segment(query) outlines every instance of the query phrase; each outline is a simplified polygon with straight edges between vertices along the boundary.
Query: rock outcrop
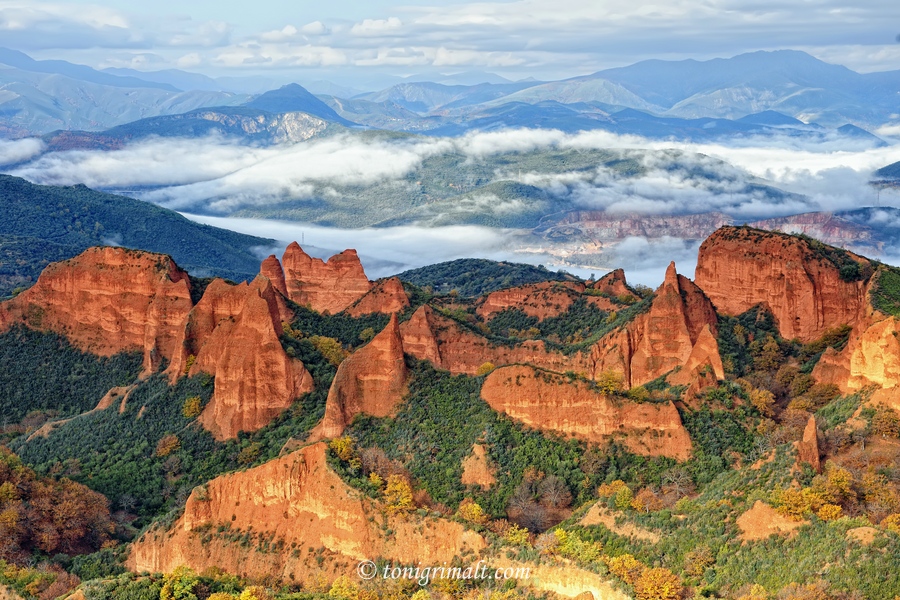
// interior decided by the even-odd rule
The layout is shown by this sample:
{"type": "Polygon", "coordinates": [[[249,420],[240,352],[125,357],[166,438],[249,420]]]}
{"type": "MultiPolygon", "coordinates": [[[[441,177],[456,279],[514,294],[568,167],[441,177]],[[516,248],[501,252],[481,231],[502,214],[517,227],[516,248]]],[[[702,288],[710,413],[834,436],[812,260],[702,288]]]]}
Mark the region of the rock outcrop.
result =
{"type": "Polygon", "coordinates": [[[312,310],[334,314],[347,308],[366,294],[372,287],[365,273],[355,250],[349,249],[333,256],[326,262],[310,256],[303,251],[297,243],[293,242],[287,248],[282,259],[288,297],[293,301],[303,306],[309,306],[312,310]]]}
{"type": "Polygon", "coordinates": [[[395,276],[376,283],[372,289],[345,311],[349,315],[357,318],[364,315],[376,313],[391,314],[401,312],[410,306],[409,298],[404,289],[401,281],[395,276]]]}
{"type": "Polygon", "coordinates": [[[179,565],[186,565],[199,572],[214,566],[245,577],[311,583],[316,576],[336,577],[335,568],[340,568],[340,574],[354,572],[358,561],[380,557],[400,563],[440,565],[466,553],[479,551],[486,546],[482,537],[457,523],[429,517],[385,517],[381,505],[348,486],[327,465],[325,443],[311,445],[249,470],[221,476],[195,489],[189,498],[183,515],[168,530],[152,529],[132,544],[126,565],[133,572],[170,572],[179,565]],[[269,552],[256,542],[246,545],[232,542],[228,537],[243,533],[283,542],[283,551],[269,552]],[[321,554],[322,548],[331,563],[317,566],[314,550],[321,554]]]}
{"type": "MultiPolygon", "coordinates": [[[[773,313],[782,337],[807,342],[817,339],[828,329],[844,324],[855,325],[865,304],[865,281],[843,281],[838,267],[804,240],[795,236],[740,227],[723,227],[704,241],[700,248],[695,278],[696,283],[707,295],[720,312],[730,315],[740,314],[757,305],[763,304],[773,313]]],[[[866,259],[849,254],[862,267],[870,265],[866,259]]]]}
{"type": "Polygon", "coordinates": [[[462,465],[463,471],[461,477],[461,482],[465,485],[476,485],[484,489],[488,489],[496,483],[495,469],[491,464],[487,455],[487,450],[483,444],[475,443],[472,448],[472,454],[462,460],[462,465]]]}
{"type": "Polygon", "coordinates": [[[252,283],[230,284],[218,279],[211,281],[199,302],[183,320],[178,353],[174,357],[167,372],[173,381],[183,374],[195,375],[204,372],[215,376],[215,386],[212,399],[199,420],[218,439],[234,438],[240,430],[253,431],[264,426],[302,394],[312,390],[312,379],[302,363],[287,356],[279,341],[285,308],[283,300],[266,277],[258,276],[252,283]]]}
{"type": "Polygon", "coordinates": [[[239,431],[254,431],[266,425],[301,395],[313,389],[313,380],[301,362],[287,356],[280,342],[282,316],[279,295],[267,277],[259,276],[251,283],[233,286],[216,279],[210,284],[203,297],[183,322],[182,361],[174,361],[169,374],[174,378],[186,371],[193,375],[203,371],[215,376],[215,387],[212,399],[200,416],[200,422],[219,440],[235,437],[239,431]],[[195,357],[190,369],[184,352],[191,352],[195,357]]]}
{"type": "Polygon", "coordinates": [[[328,395],[324,417],[316,432],[316,437],[331,438],[339,436],[358,413],[379,417],[389,416],[405,395],[408,375],[397,316],[393,314],[388,325],[365,346],[344,360],[338,369],[328,395]]]}
{"type": "Polygon", "coordinates": [[[270,255],[261,263],[260,274],[268,278],[271,282],[274,288],[286,298],[288,297],[285,274],[281,263],[275,255],[270,255]]]}
{"type": "Polygon", "coordinates": [[[566,312],[575,300],[584,293],[585,285],[577,282],[560,282],[548,281],[505,289],[490,293],[483,300],[477,310],[477,314],[485,320],[490,320],[493,315],[507,309],[517,309],[532,317],[542,320],[549,317],[553,317],[566,312]]]}
{"type": "Polygon", "coordinates": [[[423,305],[400,328],[405,352],[423,360],[428,360],[437,367],[454,373],[474,375],[484,363],[489,362],[497,366],[510,364],[527,363],[558,371],[573,370],[589,374],[593,371],[585,354],[566,355],[548,350],[541,340],[530,340],[513,347],[493,344],[483,336],[462,327],[450,318],[439,313],[427,305],[423,305]]]}
{"type": "Polygon", "coordinates": [[[13,299],[0,304],[0,331],[18,322],[35,329],[52,331],[67,337],[73,345],[98,355],[107,356],[126,351],[142,351],[145,372],[155,371],[164,359],[171,359],[178,349],[180,330],[184,319],[192,307],[190,280],[187,273],[180,269],[169,256],[122,248],[98,247],[88,249],[75,258],[49,265],[32,287],[13,299]]]}
{"type": "Polygon", "coordinates": [[[818,440],[818,430],[815,417],[811,415],[804,430],[803,438],[798,444],[798,461],[802,463],[807,463],[817,472],[821,472],[820,451],[818,440]]]}
{"type": "Polygon", "coordinates": [[[633,294],[628,287],[624,271],[621,269],[615,269],[602,277],[593,284],[592,289],[608,294],[613,297],[633,294]]]}
{"type": "Polygon", "coordinates": [[[622,373],[628,387],[646,383],[678,367],[687,368],[688,372],[708,361],[714,369],[717,379],[725,378],[715,336],[717,321],[715,310],[706,295],[687,278],[677,274],[674,263],[670,263],[664,281],[657,291],[648,311],[639,315],[624,327],[607,335],[596,344],[592,352],[593,373],[609,370],[622,373]]]}
{"type": "Polygon", "coordinates": [[[532,367],[515,365],[496,369],[485,379],[481,395],[491,407],[529,426],[561,433],[592,442],[601,443],[614,439],[622,441],[629,450],[637,454],[670,457],[682,460],[689,458],[691,451],[691,440],[681,421],[678,411],[671,402],[657,403],[634,403],[622,398],[611,398],[595,391],[587,381],[572,381],[564,375],[539,370],[532,367]]]}

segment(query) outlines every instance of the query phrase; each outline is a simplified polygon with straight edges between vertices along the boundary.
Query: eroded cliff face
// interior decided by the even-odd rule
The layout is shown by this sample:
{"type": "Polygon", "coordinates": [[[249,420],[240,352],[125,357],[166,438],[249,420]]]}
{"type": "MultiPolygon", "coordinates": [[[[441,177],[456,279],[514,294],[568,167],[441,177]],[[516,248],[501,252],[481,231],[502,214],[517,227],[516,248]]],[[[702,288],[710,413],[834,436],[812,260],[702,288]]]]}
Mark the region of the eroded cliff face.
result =
{"type": "Polygon", "coordinates": [[[142,351],[145,372],[156,370],[163,359],[171,359],[178,349],[181,324],[192,307],[189,276],[166,255],[111,247],[89,248],[73,259],[49,265],[42,273],[35,285],[15,298],[0,304],[0,329],[5,329],[15,323],[22,323],[35,329],[52,331],[65,336],[80,349],[104,356],[126,351],[142,351]]]}
{"type": "Polygon", "coordinates": [[[494,345],[486,338],[462,327],[451,319],[437,312],[428,305],[423,305],[400,328],[404,351],[422,360],[428,360],[437,367],[455,374],[474,375],[484,363],[489,362],[496,366],[518,363],[527,363],[558,371],[573,370],[588,374],[592,372],[591,364],[585,354],[577,354],[570,356],[547,350],[542,340],[530,340],[513,347],[494,345]]]}
{"type": "Polygon", "coordinates": [[[847,346],[840,352],[830,348],[824,353],[811,374],[820,382],[837,384],[844,392],[852,393],[871,386],[876,386],[877,390],[871,400],[877,402],[885,402],[900,410],[900,319],[886,315],[868,306],[864,315],[858,320],[851,333],[847,346]]]}
{"type": "Polygon", "coordinates": [[[365,346],[343,361],[338,369],[328,395],[324,417],[315,435],[330,438],[339,436],[358,413],[379,417],[389,416],[405,395],[408,375],[397,315],[393,314],[388,325],[365,346]]]}
{"type": "Polygon", "coordinates": [[[717,317],[709,299],[693,282],[677,273],[673,262],[667,270],[664,282],[657,291],[648,311],[639,315],[624,327],[605,336],[593,348],[591,357],[595,374],[608,370],[623,373],[627,387],[636,386],[650,381],[678,367],[690,373],[699,365],[709,361],[718,379],[725,378],[716,338],[717,317]]]}
{"type": "Polygon", "coordinates": [[[380,558],[406,563],[441,564],[465,553],[479,551],[486,546],[482,537],[457,523],[428,517],[386,517],[378,504],[345,484],[327,465],[325,444],[319,442],[252,469],[219,477],[194,490],[187,502],[184,515],[167,530],[152,529],[133,544],[126,564],[131,571],[170,572],[179,565],[186,565],[198,572],[214,566],[229,572],[252,578],[274,577],[283,581],[309,582],[321,573],[332,577],[342,574],[355,575],[356,561],[380,558]],[[255,542],[246,546],[228,540],[229,534],[252,531],[261,538],[283,542],[283,551],[263,552],[255,542]],[[311,551],[324,548],[333,560],[333,567],[344,567],[344,572],[322,573],[311,551]],[[202,535],[217,533],[220,527],[224,529],[205,541],[202,535]],[[394,532],[385,536],[384,528],[394,532]]]}
{"type": "Polygon", "coordinates": [[[553,317],[566,312],[575,300],[582,295],[585,289],[584,284],[573,282],[539,282],[492,292],[486,296],[476,311],[479,316],[486,320],[490,320],[493,315],[507,309],[518,309],[528,315],[542,320],[549,317],[553,317]]]}
{"type": "MultiPolygon", "coordinates": [[[[229,285],[217,280],[211,283],[203,297],[184,323],[184,351],[191,349],[197,353],[189,374],[204,372],[215,375],[215,387],[212,399],[200,416],[200,422],[219,440],[236,437],[239,431],[254,431],[266,425],[301,395],[314,389],[312,378],[301,362],[287,356],[279,340],[282,319],[280,297],[267,277],[259,276],[250,284],[229,285]]],[[[185,370],[185,365],[174,362],[172,375],[176,377],[185,370]]]]}
{"type": "Polygon", "coordinates": [[[691,441],[672,402],[658,403],[635,403],[623,398],[611,398],[592,389],[586,381],[571,381],[565,376],[525,366],[513,365],[496,369],[485,379],[481,395],[492,408],[532,427],[553,431],[599,444],[614,439],[621,440],[629,450],[638,454],[656,456],[666,456],[681,460],[689,458],[691,450],[691,441]]]}
{"type": "Polygon", "coordinates": [[[293,242],[287,248],[282,259],[288,297],[298,304],[309,307],[319,312],[334,314],[347,308],[366,294],[372,286],[365,274],[355,250],[349,249],[333,256],[327,262],[311,257],[303,251],[297,243],[293,242]]]}
{"type": "MultiPolygon", "coordinates": [[[[742,227],[723,227],[704,241],[700,248],[695,280],[720,312],[731,315],[740,314],[759,304],[765,304],[775,317],[782,337],[807,342],[819,338],[827,329],[846,324],[855,325],[865,304],[865,281],[846,282],[841,278],[839,269],[801,238],[742,227]]],[[[862,265],[869,264],[865,259],[850,255],[862,265]]]]}
{"type": "Polygon", "coordinates": [[[344,311],[352,317],[360,317],[364,315],[376,313],[392,314],[401,312],[410,306],[409,298],[404,289],[401,281],[396,276],[377,282],[369,292],[344,311]]]}

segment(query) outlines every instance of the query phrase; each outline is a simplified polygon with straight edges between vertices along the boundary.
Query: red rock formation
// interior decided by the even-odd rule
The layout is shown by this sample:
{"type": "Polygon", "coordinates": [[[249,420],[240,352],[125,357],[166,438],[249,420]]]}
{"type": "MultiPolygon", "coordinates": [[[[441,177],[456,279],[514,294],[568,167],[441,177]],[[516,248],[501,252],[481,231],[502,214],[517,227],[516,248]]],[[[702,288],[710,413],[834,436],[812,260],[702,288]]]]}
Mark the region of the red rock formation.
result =
{"type": "Polygon", "coordinates": [[[0,331],[17,322],[36,329],[53,331],[67,337],[75,346],[99,355],[107,356],[126,351],[143,351],[145,373],[155,370],[163,359],[170,359],[177,352],[181,323],[192,307],[189,278],[169,256],[121,248],[101,247],[89,249],[73,259],[49,265],[41,275],[35,285],[15,298],[0,305],[0,331]]]}
{"type": "Polygon", "coordinates": [[[485,379],[481,395],[492,408],[530,426],[557,432],[598,443],[620,438],[631,451],[642,455],[666,456],[685,461],[690,456],[691,442],[673,403],[634,403],[620,398],[612,399],[593,390],[587,382],[570,380],[565,376],[525,366],[507,366],[495,370],[485,379]]]}
{"type": "MultiPolygon", "coordinates": [[[[700,248],[696,272],[696,283],[709,297],[720,312],[731,315],[740,314],[758,304],[765,304],[776,318],[780,333],[786,339],[796,338],[807,342],[818,338],[828,329],[844,324],[855,324],[865,303],[865,282],[843,282],[836,266],[811,248],[808,242],[798,237],[746,228],[723,227],[703,242],[700,248]]],[[[865,259],[850,255],[861,264],[869,264],[865,259]]]]}
{"type": "Polygon", "coordinates": [[[213,282],[185,323],[185,340],[191,340],[198,353],[190,373],[205,372],[215,375],[215,390],[211,401],[200,416],[200,422],[219,440],[235,437],[239,431],[253,431],[266,425],[301,395],[314,389],[312,379],[302,363],[287,356],[279,340],[282,330],[277,293],[267,278],[259,276],[252,283],[235,286],[213,282]]]}
{"type": "Polygon", "coordinates": [[[689,372],[699,364],[708,359],[714,368],[718,378],[725,378],[715,336],[717,317],[709,300],[697,286],[676,272],[674,263],[670,263],[664,282],[656,292],[649,311],[639,315],[624,327],[606,336],[595,345],[591,356],[594,374],[607,370],[623,373],[627,387],[636,386],[650,381],[676,368],[687,366],[689,372]]]}
{"type": "Polygon", "coordinates": [[[309,583],[319,574],[327,574],[325,567],[319,568],[312,550],[327,549],[326,556],[331,562],[331,575],[354,573],[358,561],[380,557],[400,563],[438,565],[452,561],[454,557],[483,549],[486,544],[480,535],[455,522],[427,517],[385,517],[382,506],[346,485],[327,465],[325,444],[312,445],[249,470],[221,476],[194,490],[187,502],[183,516],[167,530],[153,529],[132,544],[126,565],[134,572],[170,572],[179,565],[186,565],[199,572],[214,566],[229,572],[256,579],[271,578],[309,583]],[[251,530],[262,536],[284,541],[285,551],[268,553],[255,544],[247,546],[231,542],[224,536],[234,532],[251,530]],[[213,535],[212,540],[204,540],[199,531],[216,532],[221,527],[226,529],[225,535],[213,535]],[[385,536],[385,529],[394,532],[385,536]],[[333,572],[340,565],[340,573],[333,572]]]}
{"type": "Polygon", "coordinates": [[[271,255],[262,262],[261,267],[260,274],[268,278],[272,283],[273,287],[285,297],[288,298],[285,275],[281,264],[275,255],[271,255]]]}
{"type": "Polygon", "coordinates": [[[474,375],[484,363],[489,362],[496,366],[510,364],[527,363],[558,371],[572,370],[588,374],[592,373],[591,364],[584,354],[567,355],[547,350],[544,343],[538,340],[530,340],[513,347],[492,344],[488,339],[461,326],[451,319],[442,315],[427,305],[423,305],[400,327],[404,351],[422,360],[428,360],[437,367],[454,373],[474,375]]]}
{"type": "Polygon", "coordinates": [[[799,462],[804,462],[810,465],[817,472],[821,472],[820,451],[818,441],[818,429],[816,424],[815,417],[811,415],[805,428],[802,440],[798,444],[798,458],[799,462]]]}
{"type": "Polygon", "coordinates": [[[371,288],[371,284],[367,278],[355,250],[350,249],[331,257],[326,263],[320,259],[311,257],[304,252],[297,243],[294,242],[287,247],[282,259],[285,275],[288,297],[294,302],[320,312],[337,313],[347,308],[367,293],[371,288]]]}
{"type": "Polygon", "coordinates": [[[632,295],[631,291],[628,287],[623,269],[615,269],[602,277],[593,284],[592,288],[601,292],[605,292],[611,296],[616,297],[624,295],[632,295]]]}
{"type": "Polygon", "coordinates": [[[345,311],[349,316],[356,317],[376,313],[389,314],[401,312],[410,306],[409,298],[404,289],[401,281],[396,276],[376,283],[372,289],[345,311]]]}
{"type": "Polygon", "coordinates": [[[566,312],[574,301],[583,294],[585,288],[584,284],[573,282],[556,282],[548,281],[505,289],[493,292],[486,296],[476,311],[483,319],[488,320],[495,314],[507,309],[519,309],[528,315],[542,320],[549,317],[553,317],[566,312]]]}
{"type": "Polygon", "coordinates": [[[389,416],[405,395],[408,370],[406,366],[397,315],[393,314],[388,325],[365,346],[343,361],[338,369],[327,398],[325,415],[316,436],[328,438],[339,436],[358,413],[380,417],[389,416]]]}

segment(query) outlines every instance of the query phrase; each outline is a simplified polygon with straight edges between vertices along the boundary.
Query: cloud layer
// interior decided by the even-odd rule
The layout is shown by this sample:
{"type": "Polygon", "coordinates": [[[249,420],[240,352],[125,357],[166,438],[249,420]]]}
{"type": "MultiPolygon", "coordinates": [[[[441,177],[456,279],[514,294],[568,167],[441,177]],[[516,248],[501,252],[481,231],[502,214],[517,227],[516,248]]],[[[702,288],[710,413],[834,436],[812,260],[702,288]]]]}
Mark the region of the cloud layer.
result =
{"type": "Polygon", "coordinates": [[[742,0],[676,1],[512,0],[484,0],[472,2],[448,0],[320,6],[303,12],[304,18],[271,16],[285,13],[277,0],[262,0],[252,5],[223,6],[214,13],[197,8],[192,19],[181,14],[190,8],[171,2],[160,3],[154,11],[118,0],[67,1],[1,0],[0,5],[0,32],[6,45],[28,50],[79,49],[91,64],[125,66],[138,51],[158,67],[185,65],[208,70],[254,71],[297,68],[381,68],[401,75],[432,69],[444,70],[489,69],[515,74],[560,78],[653,57],[677,58],[727,56],[758,49],[794,48],[865,71],[896,68],[900,50],[895,40],[900,8],[896,2],[877,0],[852,3],[845,0],[828,0],[812,3],[777,3],[742,0]]]}

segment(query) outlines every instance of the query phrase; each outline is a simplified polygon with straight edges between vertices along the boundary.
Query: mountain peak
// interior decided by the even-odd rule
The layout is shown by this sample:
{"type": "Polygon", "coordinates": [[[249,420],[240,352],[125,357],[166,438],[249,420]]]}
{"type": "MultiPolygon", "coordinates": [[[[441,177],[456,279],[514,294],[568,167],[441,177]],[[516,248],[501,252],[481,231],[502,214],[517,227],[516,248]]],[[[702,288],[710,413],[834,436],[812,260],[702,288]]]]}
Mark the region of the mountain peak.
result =
{"type": "Polygon", "coordinates": [[[291,83],[274,90],[266,92],[247,102],[244,106],[277,114],[292,112],[302,112],[351,127],[355,124],[338,115],[334,110],[299,84],[291,83]]]}

